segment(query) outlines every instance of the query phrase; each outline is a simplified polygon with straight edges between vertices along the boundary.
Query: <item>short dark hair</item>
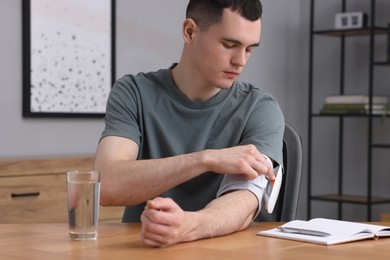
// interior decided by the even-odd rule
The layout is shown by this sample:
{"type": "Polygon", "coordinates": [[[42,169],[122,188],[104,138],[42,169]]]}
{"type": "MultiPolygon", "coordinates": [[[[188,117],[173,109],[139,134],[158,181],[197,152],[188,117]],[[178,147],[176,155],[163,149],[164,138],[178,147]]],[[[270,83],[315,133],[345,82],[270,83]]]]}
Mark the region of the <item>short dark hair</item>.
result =
{"type": "Polygon", "coordinates": [[[190,18],[194,20],[200,28],[201,30],[205,31],[212,25],[220,22],[222,18],[224,8],[227,8],[235,12],[238,12],[241,16],[250,21],[256,21],[261,18],[263,10],[260,0],[190,0],[186,12],[186,18],[190,18]]]}

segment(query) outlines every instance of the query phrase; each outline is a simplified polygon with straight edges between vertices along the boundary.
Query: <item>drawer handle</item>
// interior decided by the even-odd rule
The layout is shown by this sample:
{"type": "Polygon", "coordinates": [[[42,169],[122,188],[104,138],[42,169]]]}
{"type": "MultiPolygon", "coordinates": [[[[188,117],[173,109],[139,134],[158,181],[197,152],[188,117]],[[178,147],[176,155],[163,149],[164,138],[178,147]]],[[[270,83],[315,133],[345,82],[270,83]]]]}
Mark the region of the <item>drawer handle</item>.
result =
{"type": "Polygon", "coordinates": [[[11,196],[12,198],[27,197],[36,197],[40,195],[40,192],[34,192],[30,193],[22,193],[18,194],[12,193],[11,196]]]}

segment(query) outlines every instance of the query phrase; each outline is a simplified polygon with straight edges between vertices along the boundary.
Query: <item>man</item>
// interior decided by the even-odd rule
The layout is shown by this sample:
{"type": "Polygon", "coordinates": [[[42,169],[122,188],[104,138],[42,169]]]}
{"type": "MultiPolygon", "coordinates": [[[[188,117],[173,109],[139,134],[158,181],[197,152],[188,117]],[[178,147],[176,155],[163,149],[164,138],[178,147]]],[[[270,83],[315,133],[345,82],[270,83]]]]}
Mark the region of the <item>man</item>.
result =
{"type": "Polygon", "coordinates": [[[162,247],[182,242],[223,235],[245,229],[257,215],[268,179],[274,180],[273,166],[282,165],[282,141],[284,126],[283,115],[275,99],[268,93],[254,86],[237,81],[254,48],[259,46],[262,8],[260,0],[190,0],[182,30],[184,45],[180,61],[169,68],[155,72],[127,75],[117,81],[109,97],[105,120],[106,126],[97,149],[95,168],[101,171],[101,205],[126,205],[123,222],[142,222],[141,240],[148,245],[162,247]]]}

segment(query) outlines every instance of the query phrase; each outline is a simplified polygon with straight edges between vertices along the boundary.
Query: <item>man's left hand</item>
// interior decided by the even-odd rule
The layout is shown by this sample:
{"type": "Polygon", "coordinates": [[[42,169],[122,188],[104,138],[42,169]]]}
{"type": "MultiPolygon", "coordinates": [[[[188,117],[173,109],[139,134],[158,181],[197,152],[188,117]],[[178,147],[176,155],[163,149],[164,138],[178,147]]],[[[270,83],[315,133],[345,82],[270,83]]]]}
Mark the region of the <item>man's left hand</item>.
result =
{"type": "Polygon", "coordinates": [[[141,232],[141,240],[147,245],[159,247],[163,247],[190,240],[187,236],[190,229],[188,225],[188,212],[183,211],[172,199],[159,197],[152,200],[148,201],[144,211],[141,216],[142,227],[141,232]]]}

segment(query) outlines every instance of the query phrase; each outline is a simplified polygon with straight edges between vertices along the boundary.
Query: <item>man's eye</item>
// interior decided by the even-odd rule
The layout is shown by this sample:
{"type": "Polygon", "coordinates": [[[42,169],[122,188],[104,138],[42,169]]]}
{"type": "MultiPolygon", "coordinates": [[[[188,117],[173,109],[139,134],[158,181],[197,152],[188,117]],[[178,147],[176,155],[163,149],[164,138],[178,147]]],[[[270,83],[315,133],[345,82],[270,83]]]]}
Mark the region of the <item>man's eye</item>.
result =
{"type": "Polygon", "coordinates": [[[235,44],[233,43],[223,42],[223,46],[226,48],[234,48],[235,46],[235,44]]]}

